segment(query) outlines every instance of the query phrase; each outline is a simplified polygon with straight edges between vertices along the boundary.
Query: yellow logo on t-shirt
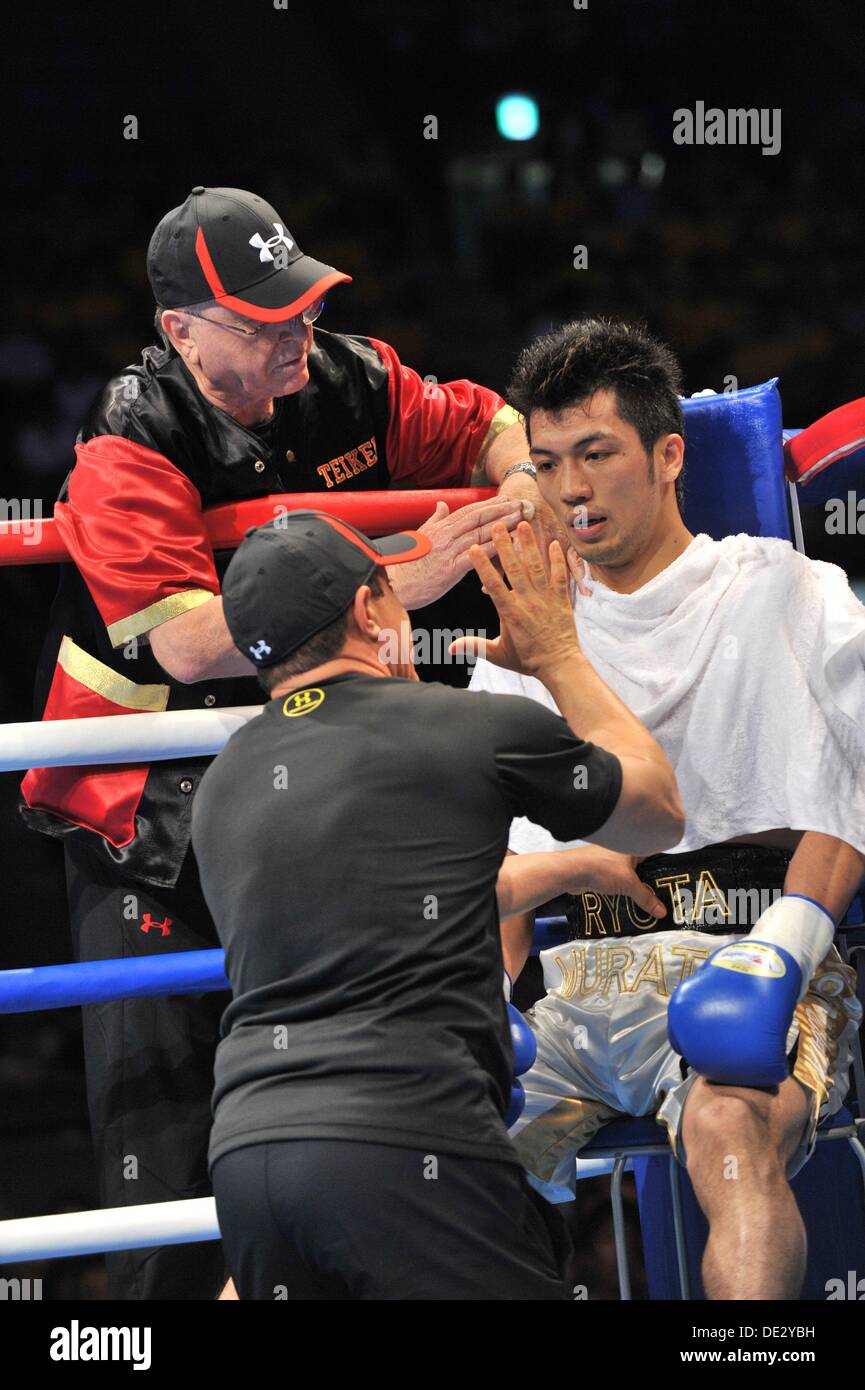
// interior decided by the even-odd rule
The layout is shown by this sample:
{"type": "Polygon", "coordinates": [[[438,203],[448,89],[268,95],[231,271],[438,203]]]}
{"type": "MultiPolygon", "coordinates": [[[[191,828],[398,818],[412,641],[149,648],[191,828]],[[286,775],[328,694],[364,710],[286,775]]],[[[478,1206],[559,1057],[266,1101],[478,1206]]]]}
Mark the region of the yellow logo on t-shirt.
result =
{"type": "Polygon", "coordinates": [[[287,717],[295,717],[311,712],[319,707],[325,698],[325,692],[319,688],[307,688],[293,693],[286,697],[283,706],[283,714],[287,717]]]}

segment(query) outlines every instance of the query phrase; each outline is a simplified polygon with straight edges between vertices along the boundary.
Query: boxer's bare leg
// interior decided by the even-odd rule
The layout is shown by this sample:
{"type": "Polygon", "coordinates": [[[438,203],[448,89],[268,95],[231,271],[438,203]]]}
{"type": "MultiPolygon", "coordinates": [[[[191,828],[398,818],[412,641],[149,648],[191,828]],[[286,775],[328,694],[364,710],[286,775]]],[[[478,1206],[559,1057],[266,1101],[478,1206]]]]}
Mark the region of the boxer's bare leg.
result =
{"type": "Polygon", "coordinates": [[[234,1300],[239,1301],[239,1297],[232,1279],[230,1277],[219,1295],[217,1301],[229,1301],[234,1300]]]}
{"type": "Polygon", "coordinates": [[[803,1223],[785,1175],[786,1164],[800,1145],[810,1110],[810,1093],[791,1077],[773,1091],[710,1084],[700,1076],[689,1092],[683,1110],[682,1133],[689,1177],[711,1228],[701,1270],[706,1296],[715,1300],[796,1300],[804,1277],[806,1238],[803,1223]]]}

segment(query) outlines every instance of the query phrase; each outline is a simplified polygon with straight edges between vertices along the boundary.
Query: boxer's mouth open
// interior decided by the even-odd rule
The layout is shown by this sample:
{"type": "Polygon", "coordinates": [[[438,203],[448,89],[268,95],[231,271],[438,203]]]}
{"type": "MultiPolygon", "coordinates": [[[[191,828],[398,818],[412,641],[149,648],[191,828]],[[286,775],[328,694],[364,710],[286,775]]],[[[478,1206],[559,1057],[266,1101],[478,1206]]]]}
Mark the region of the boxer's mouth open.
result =
{"type": "Polygon", "coordinates": [[[606,515],[577,509],[569,519],[569,526],[583,538],[591,538],[600,533],[607,520],[606,515]]]}

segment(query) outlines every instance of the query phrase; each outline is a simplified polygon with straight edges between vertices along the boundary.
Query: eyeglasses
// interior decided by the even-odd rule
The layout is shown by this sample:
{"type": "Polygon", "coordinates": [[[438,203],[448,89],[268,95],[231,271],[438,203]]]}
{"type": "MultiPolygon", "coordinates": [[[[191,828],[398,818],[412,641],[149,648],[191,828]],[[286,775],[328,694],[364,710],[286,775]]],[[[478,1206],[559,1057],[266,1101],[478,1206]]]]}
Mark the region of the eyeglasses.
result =
{"type": "Polygon", "coordinates": [[[250,338],[258,338],[265,330],[275,328],[281,332],[301,325],[308,326],[315,322],[320,316],[324,309],[326,301],[326,295],[303,310],[301,314],[276,324],[262,324],[255,328],[251,329],[212,319],[187,309],[180,311],[210,324],[250,338]]]}

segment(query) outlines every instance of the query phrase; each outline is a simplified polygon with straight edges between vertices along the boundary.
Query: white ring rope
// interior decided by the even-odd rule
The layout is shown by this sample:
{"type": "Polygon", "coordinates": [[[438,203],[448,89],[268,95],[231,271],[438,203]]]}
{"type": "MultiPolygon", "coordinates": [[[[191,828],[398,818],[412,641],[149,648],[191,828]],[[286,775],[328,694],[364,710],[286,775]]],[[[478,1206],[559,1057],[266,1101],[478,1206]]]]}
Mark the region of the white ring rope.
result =
{"type": "MultiPolygon", "coordinates": [[[[262,712],[261,704],[208,711],[177,711],[0,725],[0,771],[19,771],[34,767],[107,764],[214,755],[221,751],[231,734],[262,712]]],[[[0,1264],[219,1239],[220,1235],[213,1197],[0,1221],[0,1264]]]]}
{"type": "Polygon", "coordinates": [[[102,1210],[96,1210],[0,1221],[0,1264],[14,1263],[32,1260],[87,1255],[113,1251],[220,1239],[214,1198],[178,1200],[102,1210]]]}
{"type": "Polygon", "coordinates": [[[48,721],[0,724],[0,771],[17,771],[40,767],[142,762],[188,757],[208,756],[218,754],[234,732],[262,712],[263,704],[210,710],[171,711],[48,721]]]}

